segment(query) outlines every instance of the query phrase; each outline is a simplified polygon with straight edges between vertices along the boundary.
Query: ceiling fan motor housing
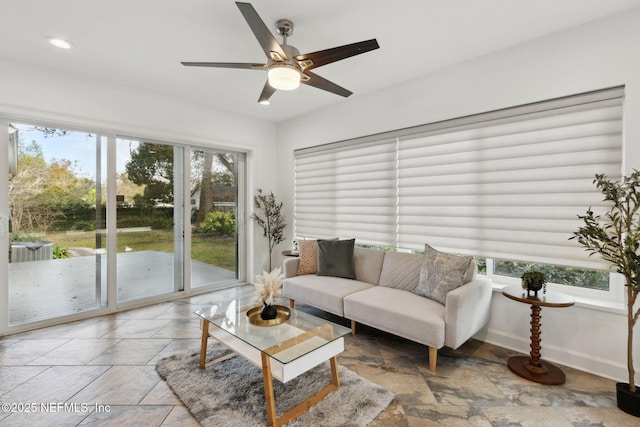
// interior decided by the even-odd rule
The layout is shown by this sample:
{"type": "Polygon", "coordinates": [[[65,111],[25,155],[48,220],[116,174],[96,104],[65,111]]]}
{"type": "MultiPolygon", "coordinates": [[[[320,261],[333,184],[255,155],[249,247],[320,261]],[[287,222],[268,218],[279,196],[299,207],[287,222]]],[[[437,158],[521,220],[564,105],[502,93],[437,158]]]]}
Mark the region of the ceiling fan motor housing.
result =
{"type": "Polygon", "coordinates": [[[287,56],[289,61],[293,64],[297,64],[297,62],[294,58],[300,54],[299,50],[295,47],[291,45],[285,44],[281,45],[281,47],[287,56]]]}
{"type": "Polygon", "coordinates": [[[295,47],[287,44],[283,44],[279,47],[281,47],[284,52],[287,56],[286,60],[281,57],[280,55],[275,52],[271,52],[271,57],[268,62],[267,69],[274,67],[287,67],[292,68],[296,70],[300,73],[304,70],[294,58],[300,54],[299,50],[295,47]]]}

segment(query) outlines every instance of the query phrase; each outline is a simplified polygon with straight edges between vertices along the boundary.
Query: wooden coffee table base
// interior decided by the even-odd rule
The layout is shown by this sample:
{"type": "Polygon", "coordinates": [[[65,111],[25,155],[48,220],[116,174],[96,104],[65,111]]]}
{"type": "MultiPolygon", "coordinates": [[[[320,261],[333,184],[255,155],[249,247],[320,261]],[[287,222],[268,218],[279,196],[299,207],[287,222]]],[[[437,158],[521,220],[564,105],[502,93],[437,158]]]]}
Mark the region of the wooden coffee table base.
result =
{"type": "Polygon", "coordinates": [[[313,406],[323,400],[326,396],[340,387],[337,357],[330,358],[332,383],[297,405],[281,416],[277,417],[273,387],[273,378],[271,372],[269,357],[263,353],[262,356],[262,367],[264,382],[267,417],[268,424],[273,427],[279,427],[298,417],[306,412],[313,406]]]}
{"type": "Polygon", "coordinates": [[[519,376],[528,380],[542,384],[549,385],[559,385],[565,383],[565,376],[564,372],[554,365],[548,362],[540,360],[539,362],[540,366],[538,367],[532,366],[530,357],[524,356],[515,356],[508,359],[507,364],[510,370],[519,376]]]}
{"type": "MultiPolygon", "coordinates": [[[[268,426],[279,427],[287,423],[305,413],[313,406],[323,400],[326,396],[340,387],[339,371],[337,357],[330,357],[329,359],[331,370],[331,383],[304,401],[300,403],[279,417],[277,416],[273,386],[273,376],[271,366],[271,358],[263,352],[261,354],[261,361],[264,384],[268,426]]],[[[238,355],[238,353],[233,352],[211,361],[207,361],[206,351],[209,337],[209,321],[201,321],[202,329],[202,334],[199,367],[203,369],[210,366],[221,362],[238,355]]],[[[320,334],[323,328],[319,328],[308,332],[283,343],[278,348],[285,349],[299,340],[314,336],[320,334]]]]}

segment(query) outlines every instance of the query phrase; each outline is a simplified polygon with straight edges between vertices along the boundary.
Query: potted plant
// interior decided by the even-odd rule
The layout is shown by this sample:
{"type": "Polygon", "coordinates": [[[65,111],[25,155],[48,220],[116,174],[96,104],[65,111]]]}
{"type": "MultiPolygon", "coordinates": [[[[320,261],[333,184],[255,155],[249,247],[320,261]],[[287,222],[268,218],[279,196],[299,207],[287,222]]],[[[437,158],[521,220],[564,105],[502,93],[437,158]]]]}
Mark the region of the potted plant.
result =
{"type": "Polygon", "coordinates": [[[537,297],[537,292],[541,289],[543,289],[543,293],[546,293],[546,287],[547,279],[544,273],[535,270],[531,270],[524,273],[521,277],[521,283],[523,289],[527,290],[527,294],[528,296],[532,290],[537,297]]]}
{"type": "Polygon", "coordinates": [[[253,213],[251,217],[263,230],[263,235],[268,239],[269,263],[269,270],[272,270],[272,251],[275,246],[285,240],[284,230],[286,226],[282,212],[283,203],[278,201],[272,192],[268,194],[263,193],[262,189],[257,189],[258,193],[254,198],[255,209],[263,213],[253,213]]]}
{"type": "Polygon", "coordinates": [[[640,307],[634,308],[640,289],[640,192],[640,172],[635,170],[618,181],[610,179],[602,174],[597,174],[593,182],[604,196],[604,201],[608,202],[608,211],[602,215],[597,215],[589,208],[585,215],[578,216],[584,223],[570,238],[575,239],[586,248],[590,255],[598,254],[625,278],[627,315],[627,351],[628,383],[617,383],[616,387],[618,407],[625,412],[640,417],[640,391],[635,384],[635,373],[633,359],[633,329],[640,315],[640,307]]]}

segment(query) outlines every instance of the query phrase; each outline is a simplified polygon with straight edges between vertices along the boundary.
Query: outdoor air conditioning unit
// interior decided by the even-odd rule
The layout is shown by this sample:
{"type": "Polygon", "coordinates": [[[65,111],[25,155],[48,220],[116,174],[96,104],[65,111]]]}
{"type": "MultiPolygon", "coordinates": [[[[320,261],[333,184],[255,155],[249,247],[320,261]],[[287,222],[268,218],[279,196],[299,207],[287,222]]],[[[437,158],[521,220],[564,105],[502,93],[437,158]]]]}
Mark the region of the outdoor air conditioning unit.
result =
{"type": "Polygon", "coordinates": [[[34,242],[13,242],[11,245],[11,263],[45,260],[49,260],[53,259],[53,246],[51,241],[36,241],[34,242]]]}

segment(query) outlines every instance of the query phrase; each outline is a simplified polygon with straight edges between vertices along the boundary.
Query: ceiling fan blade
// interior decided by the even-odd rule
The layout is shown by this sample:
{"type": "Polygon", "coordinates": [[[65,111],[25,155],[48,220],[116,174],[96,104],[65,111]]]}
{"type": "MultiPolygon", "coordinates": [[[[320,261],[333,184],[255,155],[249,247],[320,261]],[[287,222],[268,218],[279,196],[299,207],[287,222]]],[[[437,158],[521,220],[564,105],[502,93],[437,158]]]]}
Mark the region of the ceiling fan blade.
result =
{"type": "Polygon", "coordinates": [[[235,63],[213,62],[181,62],[181,64],[185,66],[208,67],[224,68],[247,69],[264,70],[267,64],[247,63],[235,63]]]}
{"type": "Polygon", "coordinates": [[[236,2],[237,6],[244,17],[265,53],[268,58],[272,58],[271,52],[276,52],[284,61],[289,60],[286,54],[251,4],[249,3],[236,2]]]}
{"type": "Polygon", "coordinates": [[[339,95],[345,97],[349,97],[352,93],[352,92],[314,73],[305,70],[304,74],[309,77],[309,79],[300,81],[301,83],[339,95]]]}
{"type": "Polygon", "coordinates": [[[341,46],[311,53],[302,54],[295,57],[294,60],[301,61],[311,60],[312,64],[305,68],[308,70],[315,68],[334,62],[373,50],[378,49],[379,47],[376,39],[369,40],[341,46]]]}
{"type": "Polygon", "coordinates": [[[271,86],[267,80],[258,101],[260,103],[268,103],[268,102],[270,98],[276,91],[276,89],[271,86]]]}

